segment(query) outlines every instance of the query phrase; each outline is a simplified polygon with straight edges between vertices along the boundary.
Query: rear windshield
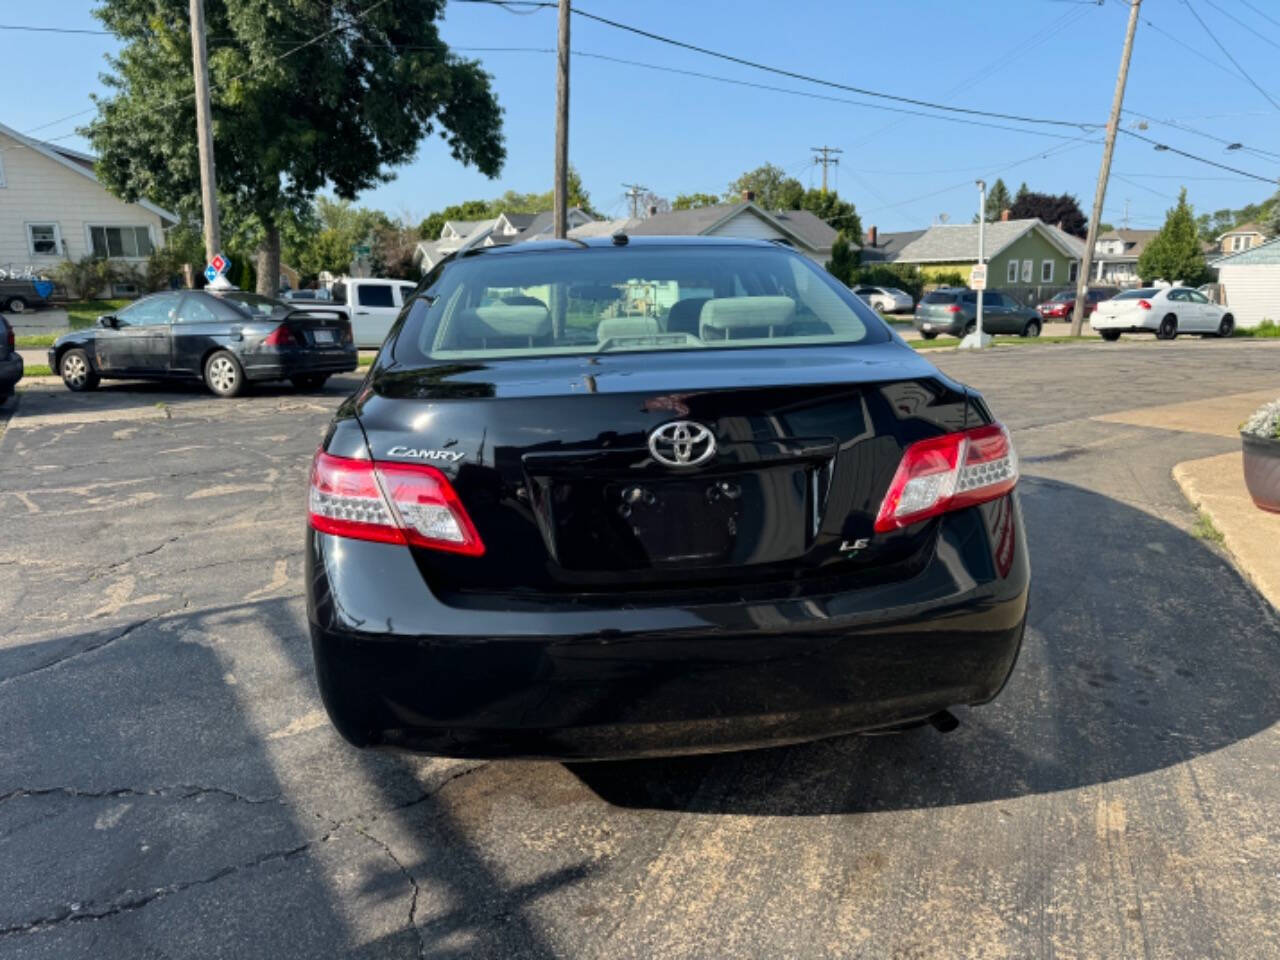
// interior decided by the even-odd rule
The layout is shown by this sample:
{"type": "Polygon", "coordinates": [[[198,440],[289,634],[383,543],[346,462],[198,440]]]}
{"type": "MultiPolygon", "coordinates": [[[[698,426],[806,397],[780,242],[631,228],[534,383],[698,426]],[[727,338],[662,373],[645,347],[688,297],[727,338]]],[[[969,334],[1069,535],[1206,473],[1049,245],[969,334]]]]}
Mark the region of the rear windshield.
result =
{"type": "Polygon", "coordinates": [[[947,293],[935,291],[925,295],[922,302],[926,304],[948,304],[956,302],[957,295],[953,293],[947,293]]]}
{"type": "Polygon", "coordinates": [[[289,309],[288,305],[281,301],[254,293],[242,292],[220,294],[221,298],[256,316],[269,316],[289,309]]]}
{"type": "Polygon", "coordinates": [[[431,359],[587,354],[608,352],[885,342],[891,338],[882,321],[854,294],[806,257],[779,249],[618,247],[576,251],[526,252],[469,258],[448,263],[435,278],[408,318],[395,350],[402,360],[401,344],[431,359]]]}
{"type": "Polygon", "coordinates": [[[1074,291],[1063,291],[1053,297],[1052,300],[1059,302],[1073,300],[1075,296],[1074,291]]]}
{"type": "Polygon", "coordinates": [[[1139,299],[1152,297],[1159,291],[1155,288],[1145,288],[1126,291],[1118,294],[1113,299],[1120,300],[1139,299]]]}

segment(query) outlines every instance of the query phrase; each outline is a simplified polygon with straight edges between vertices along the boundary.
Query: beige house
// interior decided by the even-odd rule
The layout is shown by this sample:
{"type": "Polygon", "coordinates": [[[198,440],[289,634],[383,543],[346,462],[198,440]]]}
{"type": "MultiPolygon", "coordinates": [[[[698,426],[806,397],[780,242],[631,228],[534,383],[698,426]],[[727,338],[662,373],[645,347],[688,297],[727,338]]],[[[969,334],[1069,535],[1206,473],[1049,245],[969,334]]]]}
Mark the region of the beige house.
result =
{"type": "Polygon", "coordinates": [[[1216,241],[1219,251],[1225,255],[1242,252],[1260,245],[1267,240],[1269,235],[1257,223],[1247,223],[1232,229],[1217,237],[1216,241]]]}
{"type": "Polygon", "coordinates": [[[78,151],[34,139],[0,124],[0,269],[11,275],[48,276],[63,259],[78,260],[90,254],[141,267],[154,249],[164,243],[164,231],[178,222],[176,215],[145,201],[130,204],[113,196],[97,180],[93,170],[94,158],[78,151]]]}

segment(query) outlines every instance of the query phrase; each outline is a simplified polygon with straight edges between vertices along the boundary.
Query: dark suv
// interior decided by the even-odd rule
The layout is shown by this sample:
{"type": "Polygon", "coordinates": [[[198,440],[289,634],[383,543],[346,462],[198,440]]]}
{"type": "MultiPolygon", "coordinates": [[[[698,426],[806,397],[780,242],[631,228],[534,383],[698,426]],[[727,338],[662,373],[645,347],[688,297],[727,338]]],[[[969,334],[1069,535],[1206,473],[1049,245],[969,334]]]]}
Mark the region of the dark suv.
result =
{"type": "Polygon", "coordinates": [[[13,395],[16,384],[22,378],[24,371],[23,359],[16,349],[14,331],[2,315],[0,318],[0,404],[4,403],[13,395]]]}
{"type": "MultiPolygon", "coordinates": [[[[962,336],[976,329],[977,303],[977,292],[967,288],[942,287],[925,294],[916,308],[913,321],[915,327],[925,339],[933,339],[943,333],[953,336],[962,336]]],[[[1014,334],[1029,337],[1039,336],[1043,323],[1035,310],[1019,305],[1007,295],[995,290],[985,290],[983,300],[983,330],[989,334],[1014,334]]]]}

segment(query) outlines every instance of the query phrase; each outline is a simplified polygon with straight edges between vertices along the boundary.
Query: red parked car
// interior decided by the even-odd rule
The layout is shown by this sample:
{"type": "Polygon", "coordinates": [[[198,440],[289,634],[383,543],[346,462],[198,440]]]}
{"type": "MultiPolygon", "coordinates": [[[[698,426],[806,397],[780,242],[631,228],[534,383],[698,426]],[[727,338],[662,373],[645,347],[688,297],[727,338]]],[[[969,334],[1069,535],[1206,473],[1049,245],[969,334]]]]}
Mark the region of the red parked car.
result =
{"type": "MultiPolygon", "coordinates": [[[[1073,314],[1075,303],[1075,290],[1067,290],[1059,293],[1049,300],[1038,305],[1037,310],[1044,319],[1069,319],[1073,314]]],[[[1085,317],[1091,316],[1097,308],[1098,303],[1112,298],[1120,291],[1115,287],[1092,287],[1087,289],[1087,297],[1085,307],[1085,317]]]]}

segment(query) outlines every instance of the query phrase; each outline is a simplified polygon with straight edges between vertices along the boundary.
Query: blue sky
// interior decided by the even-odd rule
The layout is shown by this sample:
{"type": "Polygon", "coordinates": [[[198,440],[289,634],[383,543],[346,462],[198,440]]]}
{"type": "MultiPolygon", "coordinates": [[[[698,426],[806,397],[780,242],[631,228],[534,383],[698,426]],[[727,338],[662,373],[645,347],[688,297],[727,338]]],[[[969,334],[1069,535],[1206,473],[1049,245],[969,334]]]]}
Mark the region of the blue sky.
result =
{"type": "MultiPolygon", "coordinates": [[[[578,56],[573,62],[570,155],[599,210],[624,215],[623,182],[641,182],[667,198],[689,191],[720,192],[742,171],[772,161],[808,184],[821,182],[809,147],[825,143],[845,150],[831,184],[881,231],[925,226],[940,216],[968,222],[978,203],[973,178],[1003,176],[1012,191],[1024,179],[1032,189],[1074,193],[1088,214],[1101,150],[1101,133],[1042,126],[1057,137],[950,122],[709,80],[673,72],[683,70],[855,100],[863,98],[711,59],[575,17],[573,49],[651,64],[655,69],[578,56]]],[[[1077,0],[899,0],[889,3],[860,0],[646,0],[579,0],[583,9],[739,56],[861,87],[972,108],[1083,122],[1106,121],[1127,13],[1123,0],[1094,4],[1077,0]]],[[[485,63],[504,109],[509,160],[496,182],[456,163],[438,141],[425,142],[415,162],[398,170],[397,180],[364,195],[361,202],[418,218],[451,202],[550,187],[552,166],[555,59],[551,53],[465,50],[480,47],[554,47],[555,11],[520,14],[481,4],[450,4],[440,30],[447,42],[485,63]]],[[[1145,0],[1134,53],[1125,108],[1181,127],[1151,123],[1143,135],[1262,176],[1280,175],[1280,159],[1249,151],[1280,152],[1278,109],[1239,75],[1180,0],[1145,0]],[[1227,150],[1222,141],[1243,143],[1247,149],[1227,150]]],[[[112,38],[3,31],[7,85],[0,121],[23,132],[87,107],[112,38]]],[[[1158,226],[1182,184],[1199,212],[1243,205],[1269,196],[1274,189],[1121,136],[1103,219],[1119,224],[1128,205],[1130,226],[1158,226]]],[[[1280,10],[1269,0],[1191,0],[1211,30],[1265,91],[1280,100],[1280,10]]],[[[43,5],[5,3],[4,23],[96,28],[91,3],[59,0],[43,5]]],[[[45,126],[32,135],[56,138],[72,131],[83,118],[45,126]]],[[[84,148],[74,135],[59,142],[84,148]]]]}

